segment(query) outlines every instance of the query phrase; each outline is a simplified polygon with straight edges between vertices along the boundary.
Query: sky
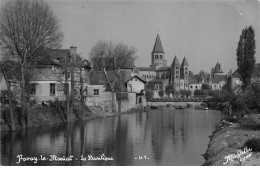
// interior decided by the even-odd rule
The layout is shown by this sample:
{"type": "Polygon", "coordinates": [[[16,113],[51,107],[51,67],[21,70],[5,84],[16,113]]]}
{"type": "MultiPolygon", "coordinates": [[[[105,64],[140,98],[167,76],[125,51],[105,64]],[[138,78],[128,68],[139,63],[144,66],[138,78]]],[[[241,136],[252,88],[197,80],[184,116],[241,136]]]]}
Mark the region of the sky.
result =
{"type": "Polygon", "coordinates": [[[260,3],[256,0],[223,0],[219,1],[215,0],[186,0],[182,1],[172,0],[120,0],[72,0],[46,0],[53,10],[60,22],[61,29],[64,34],[63,48],[68,48],[73,45],[77,47],[77,52],[88,59],[91,48],[100,40],[111,40],[115,42],[122,42],[137,49],[137,54],[138,58],[135,62],[136,66],[150,66],[151,62],[151,54],[157,33],[159,33],[168,63],[170,66],[175,55],[176,55],[181,63],[184,56],[185,56],[193,73],[197,73],[201,70],[208,72],[219,62],[222,64],[222,69],[226,74],[231,68],[233,71],[237,68],[236,57],[236,49],[242,29],[252,24],[256,35],[256,61],[260,63],[260,51],[259,47],[260,39],[260,3]]]}

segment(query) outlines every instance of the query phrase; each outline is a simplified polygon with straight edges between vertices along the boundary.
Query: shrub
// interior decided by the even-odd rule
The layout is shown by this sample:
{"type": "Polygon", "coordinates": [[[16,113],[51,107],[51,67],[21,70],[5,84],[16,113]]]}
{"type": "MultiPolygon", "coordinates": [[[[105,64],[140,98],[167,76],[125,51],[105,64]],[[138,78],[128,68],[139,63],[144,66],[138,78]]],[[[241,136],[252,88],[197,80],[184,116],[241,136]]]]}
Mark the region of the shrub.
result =
{"type": "Polygon", "coordinates": [[[153,90],[151,89],[146,89],[146,93],[145,94],[147,98],[152,98],[153,96],[153,90]]]}
{"type": "Polygon", "coordinates": [[[243,148],[247,147],[248,148],[252,149],[253,152],[260,152],[260,138],[252,138],[254,139],[247,140],[244,145],[243,148]]]}
{"type": "Polygon", "coordinates": [[[159,96],[162,97],[163,97],[164,93],[161,89],[158,93],[159,96]]]}

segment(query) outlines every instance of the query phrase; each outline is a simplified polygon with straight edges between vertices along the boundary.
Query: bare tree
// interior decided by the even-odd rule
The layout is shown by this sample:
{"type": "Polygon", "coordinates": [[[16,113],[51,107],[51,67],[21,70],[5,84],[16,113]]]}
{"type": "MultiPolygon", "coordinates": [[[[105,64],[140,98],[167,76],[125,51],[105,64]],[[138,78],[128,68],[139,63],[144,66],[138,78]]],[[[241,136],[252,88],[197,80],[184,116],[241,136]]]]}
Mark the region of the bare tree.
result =
{"type": "Polygon", "coordinates": [[[63,38],[63,34],[60,30],[57,18],[54,15],[48,4],[41,0],[13,0],[8,2],[1,8],[0,19],[0,44],[3,51],[6,56],[18,58],[21,68],[21,80],[22,96],[21,103],[23,114],[26,114],[27,123],[27,127],[31,127],[30,114],[29,112],[26,112],[26,84],[29,84],[29,78],[26,79],[26,76],[29,71],[31,65],[35,64],[38,56],[42,49],[47,48],[57,48],[61,47],[61,42],[63,38]]]}
{"type": "MultiPolygon", "coordinates": [[[[115,93],[116,82],[120,83],[120,70],[124,68],[133,68],[134,64],[134,60],[136,59],[136,52],[137,52],[136,48],[132,47],[129,48],[127,45],[121,42],[117,44],[114,43],[110,41],[111,42],[104,41],[100,41],[96,43],[96,45],[91,49],[90,56],[90,60],[92,61],[93,65],[93,69],[97,71],[103,71],[107,83],[112,93],[112,111],[114,112],[116,111],[115,106],[115,97],[114,93],[115,93]],[[107,71],[112,71],[116,74],[117,78],[113,79],[112,78],[108,76],[107,71]]],[[[119,89],[120,91],[120,86],[119,89]]]]}

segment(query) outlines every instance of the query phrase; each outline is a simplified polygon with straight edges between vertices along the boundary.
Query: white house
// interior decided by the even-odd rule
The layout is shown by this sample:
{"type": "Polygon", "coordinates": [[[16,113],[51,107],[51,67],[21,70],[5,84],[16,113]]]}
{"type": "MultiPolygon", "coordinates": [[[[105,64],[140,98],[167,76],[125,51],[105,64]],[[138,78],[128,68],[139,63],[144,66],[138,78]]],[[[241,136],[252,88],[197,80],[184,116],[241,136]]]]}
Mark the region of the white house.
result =
{"type": "Polygon", "coordinates": [[[128,79],[126,83],[127,85],[127,90],[128,92],[141,93],[143,90],[144,92],[145,86],[145,85],[147,82],[141,78],[135,75],[136,76],[133,76],[129,79],[128,79]]]}
{"type": "MultiPolygon", "coordinates": [[[[75,82],[75,86],[79,86],[79,67],[81,67],[83,72],[84,80],[83,85],[86,86],[88,77],[87,78],[86,73],[91,69],[89,65],[82,60],[76,53],[76,47],[72,47],[69,49],[47,49],[44,53],[44,59],[38,62],[38,66],[33,75],[32,80],[30,84],[30,99],[39,102],[53,100],[57,99],[61,100],[65,100],[65,88],[68,88],[70,92],[71,80],[71,76],[70,71],[71,65],[70,67],[68,63],[68,82],[66,86],[65,82],[65,73],[64,68],[65,62],[69,63],[73,55],[75,58],[75,79],[74,77],[75,82]]],[[[79,97],[79,90],[75,89],[75,98],[79,97]]]]}

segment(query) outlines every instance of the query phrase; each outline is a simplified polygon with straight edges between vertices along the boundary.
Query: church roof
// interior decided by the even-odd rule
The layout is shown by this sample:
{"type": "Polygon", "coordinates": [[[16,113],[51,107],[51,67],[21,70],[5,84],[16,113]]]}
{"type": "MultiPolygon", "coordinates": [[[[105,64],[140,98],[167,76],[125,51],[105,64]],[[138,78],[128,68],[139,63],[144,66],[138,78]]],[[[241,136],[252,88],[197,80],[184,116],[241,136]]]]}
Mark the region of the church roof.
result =
{"type": "Polygon", "coordinates": [[[164,55],[164,52],[160,38],[159,34],[158,33],[156,39],[153,49],[152,54],[157,53],[163,53],[164,55]]]}
{"type": "Polygon", "coordinates": [[[165,66],[167,67],[161,67],[156,70],[157,71],[167,71],[172,68],[169,66],[165,66]]]}
{"type": "Polygon", "coordinates": [[[153,67],[138,67],[136,68],[140,71],[155,71],[157,70],[153,67]]]}
{"type": "Polygon", "coordinates": [[[184,58],[182,62],[181,66],[189,66],[189,65],[185,57],[184,58]]]}
{"type": "Polygon", "coordinates": [[[173,65],[180,65],[180,64],[177,57],[175,56],[173,61],[172,64],[173,65]]]}

